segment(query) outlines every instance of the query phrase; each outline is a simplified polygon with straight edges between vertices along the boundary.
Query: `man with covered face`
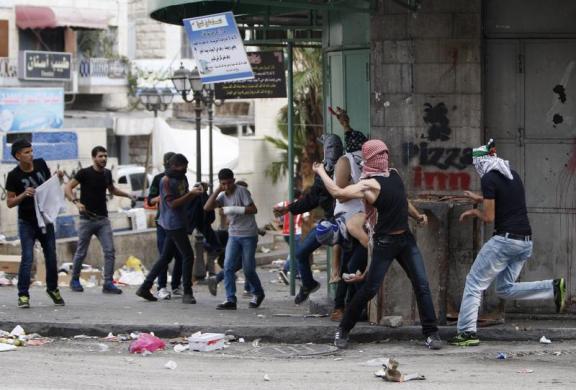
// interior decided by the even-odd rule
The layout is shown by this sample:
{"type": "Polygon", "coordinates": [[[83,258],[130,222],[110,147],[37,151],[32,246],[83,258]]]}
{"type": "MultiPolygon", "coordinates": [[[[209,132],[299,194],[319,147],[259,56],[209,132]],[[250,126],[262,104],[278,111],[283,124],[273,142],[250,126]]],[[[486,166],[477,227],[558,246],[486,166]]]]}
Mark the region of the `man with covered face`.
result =
{"type": "MultiPolygon", "coordinates": [[[[316,175],[312,186],[304,197],[296,202],[284,207],[278,207],[274,209],[274,213],[278,217],[290,212],[295,215],[302,214],[310,211],[319,206],[324,210],[325,218],[332,218],[334,210],[334,199],[327,191],[320,177],[316,175]]],[[[295,255],[300,273],[302,285],[295,299],[295,304],[300,304],[307,300],[310,294],[316,291],[320,288],[320,283],[313,278],[309,258],[312,253],[321,246],[316,236],[316,230],[312,229],[302,241],[295,255]]],[[[343,154],[344,149],[340,137],[334,134],[323,135],[322,141],[324,152],[324,159],[323,163],[326,171],[331,176],[333,175],[336,163],[343,154]]]]}
{"type": "Polygon", "coordinates": [[[483,292],[496,280],[496,293],[500,298],[518,300],[554,299],[557,312],[564,310],[566,294],[566,284],[563,278],[551,280],[528,282],[516,282],[521,270],[532,254],[532,233],[527,214],[524,186],[518,173],[510,168],[509,162],[497,157],[495,143],[491,139],[488,144],[473,150],[473,164],[481,179],[482,196],[466,191],[465,195],[476,203],[482,203],[482,209],[473,209],[465,211],[460,217],[461,222],[469,217],[478,218],[487,223],[494,223],[495,233],[483,246],[477,256],[467,276],[457,324],[458,334],[450,340],[451,344],[459,346],[476,346],[481,342],[476,334],[478,311],[483,292]]]}

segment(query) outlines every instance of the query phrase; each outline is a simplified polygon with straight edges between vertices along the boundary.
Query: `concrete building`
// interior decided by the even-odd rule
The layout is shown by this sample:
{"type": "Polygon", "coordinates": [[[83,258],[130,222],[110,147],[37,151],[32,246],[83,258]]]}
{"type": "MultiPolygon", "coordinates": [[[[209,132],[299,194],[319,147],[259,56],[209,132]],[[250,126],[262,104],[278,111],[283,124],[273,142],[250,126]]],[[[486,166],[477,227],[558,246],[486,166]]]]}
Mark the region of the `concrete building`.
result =
{"type": "MultiPolygon", "coordinates": [[[[316,29],[321,26],[324,63],[326,105],[347,107],[353,126],[385,141],[390,146],[392,163],[402,174],[412,197],[420,199],[421,207],[428,209],[434,226],[429,230],[418,230],[418,238],[426,253],[428,271],[441,317],[459,306],[465,276],[482,241],[491,235],[491,226],[457,224],[457,213],[469,205],[442,197],[461,194],[465,190],[479,190],[479,182],[471,164],[471,149],[492,137],[496,140],[498,151],[521,175],[526,186],[529,215],[534,233],[534,255],[520,276],[521,280],[538,280],[563,276],[567,278],[572,303],[576,294],[576,180],[575,95],[570,92],[573,84],[576,4],[569,0],[432,0],[318,1],[296,0],[289,2],[250,0],[239,2],[219,0],[148,0],[152,18],[177,25],[183,18],[232,10],[245,30],[262,30],[282,46],[291,38],[297,41],[313,40],[316,29]]],[[[384,284],[376,317],[396,313],[416,318],[414,300],[407,304],[404,292],[410,291],[409,282],[398,268],[393,268],[384,284]]],[[[512,302],[506,308],[513,311],[553,310],[553,304],[512,302]]],[[[486,292],[485,311],[496,308],[499,304],[493,293],[486,292]]],[[[326,111],[326,132],[342,131],[326,111]]]]}

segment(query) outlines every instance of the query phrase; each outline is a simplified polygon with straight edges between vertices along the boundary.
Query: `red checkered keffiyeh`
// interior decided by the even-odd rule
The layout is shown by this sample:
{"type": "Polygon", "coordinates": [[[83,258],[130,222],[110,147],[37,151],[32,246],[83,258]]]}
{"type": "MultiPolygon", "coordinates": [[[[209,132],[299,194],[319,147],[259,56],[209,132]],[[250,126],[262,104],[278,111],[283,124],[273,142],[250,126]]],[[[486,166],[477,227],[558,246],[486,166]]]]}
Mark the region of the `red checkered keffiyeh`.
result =
{"type": "Polygon", "coordinates": [[[387,145],[382,140],[369,140],[364,143],[362,147],[363,165],[362,174],[362,178],[367,178],[375,176],[382,176],[389,177],[389,163],[388,165],[389,154],[387,145]]]}

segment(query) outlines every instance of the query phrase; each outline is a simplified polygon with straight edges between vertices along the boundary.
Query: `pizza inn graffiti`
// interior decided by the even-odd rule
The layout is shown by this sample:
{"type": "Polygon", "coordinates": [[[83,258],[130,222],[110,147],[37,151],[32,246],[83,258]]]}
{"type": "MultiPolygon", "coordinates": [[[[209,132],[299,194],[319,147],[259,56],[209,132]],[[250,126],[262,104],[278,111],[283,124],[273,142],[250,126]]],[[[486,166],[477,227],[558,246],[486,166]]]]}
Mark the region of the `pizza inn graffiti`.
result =
{"type": "Polygon", "coordinates": [[[411,165],[415,162],[417,163],[412,172],[413,182],[413,186],[417,189],[425,190],[450,191],[468,190],[470,188],[471,178],[469,172],[458,172],[466,169],[472,162],[472,148],[467,148],[432,146],[427,142],[423,142],[416,144],[411,142],[402,144],[402,161],[404,165],[411,165]]]}

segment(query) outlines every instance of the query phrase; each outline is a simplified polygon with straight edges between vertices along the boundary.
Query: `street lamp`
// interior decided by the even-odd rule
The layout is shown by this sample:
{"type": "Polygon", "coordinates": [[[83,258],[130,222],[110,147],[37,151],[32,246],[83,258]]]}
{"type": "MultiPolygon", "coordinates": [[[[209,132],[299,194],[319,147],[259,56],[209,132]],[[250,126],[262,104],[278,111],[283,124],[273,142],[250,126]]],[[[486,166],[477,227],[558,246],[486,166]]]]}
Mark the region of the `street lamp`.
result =
{"type": "Polygon", "coordinates": [[[196,176],[197,182],[201,182],[202,178],[201,161],[201,115],[203,110],[203,106],[206,106],[208,112],[209,130],[209,175],[210,193],[213,189],[213,156],[212,135],[213,113],[213,105],[215,104],[213,84],[204,85],[201,80],[199,72],[197,68],[191,71],[185,69],[181,62],[180,68],[173,72],[171,79],[175,88],[185,102],[195,103],[196,143],[196,176]]]}
{"type": "MultiPolygon", "coordinates": [[[[172,91],[168,88],[156,89],[158,88],[143,88],[136,92],[140,103],[145,107],[147,111],[154,111],[154,118],[158,117],[158,111],[166,111],[172,101],[173,97],[172,91]]],[[[152,146],[153,132],[151,132],[149,136],[145,161],[145,169],[142,192],[142,196],[144,197],[148,182],[148,171],[152,146]]],[[[156,126],[156,120],[153,125],[156,126]]]]}

